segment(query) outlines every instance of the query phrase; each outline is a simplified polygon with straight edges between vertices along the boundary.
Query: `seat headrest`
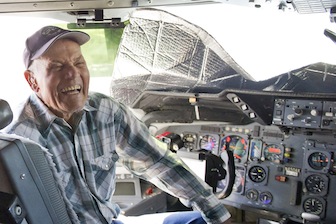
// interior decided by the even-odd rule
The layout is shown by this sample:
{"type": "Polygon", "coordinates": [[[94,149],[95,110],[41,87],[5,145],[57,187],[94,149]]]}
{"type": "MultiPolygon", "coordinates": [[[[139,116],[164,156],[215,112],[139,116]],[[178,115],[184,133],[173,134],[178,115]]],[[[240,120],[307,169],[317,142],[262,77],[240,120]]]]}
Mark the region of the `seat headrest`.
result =
{"type": "Polygon", "coordinates": [[[0,129],[4,128],[5,127],[10,124],[13,118],[13,114],[11,109],[10,106],[7,101],[0,99],[0,129]]]}

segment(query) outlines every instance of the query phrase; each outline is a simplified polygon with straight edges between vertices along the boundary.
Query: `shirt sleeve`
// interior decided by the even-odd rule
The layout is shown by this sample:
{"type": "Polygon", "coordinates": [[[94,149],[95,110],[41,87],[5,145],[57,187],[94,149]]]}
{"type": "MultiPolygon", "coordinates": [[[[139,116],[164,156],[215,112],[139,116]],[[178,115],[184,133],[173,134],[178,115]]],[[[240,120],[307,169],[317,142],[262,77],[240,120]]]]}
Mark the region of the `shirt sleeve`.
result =
{"type": "Polygon", "coordinates": [[[121,161],[130,171],[138,176],[151,182],[161,189],[179,198],[183,201],[188,201],[193,208],[202,212],[202,214],[207,223],[218,224],[222,223],[231,216],[224,206],[212,192],[212,189],[202,180],[174,153],[167,149],[164,143],[158,140],[150,134],[148,128],[139,120],[125,107],[121,105],[120,109],[115,115],[116,122],[120,122],[117,128],[117,140],[118,144],[117,149],[121,161]]]}

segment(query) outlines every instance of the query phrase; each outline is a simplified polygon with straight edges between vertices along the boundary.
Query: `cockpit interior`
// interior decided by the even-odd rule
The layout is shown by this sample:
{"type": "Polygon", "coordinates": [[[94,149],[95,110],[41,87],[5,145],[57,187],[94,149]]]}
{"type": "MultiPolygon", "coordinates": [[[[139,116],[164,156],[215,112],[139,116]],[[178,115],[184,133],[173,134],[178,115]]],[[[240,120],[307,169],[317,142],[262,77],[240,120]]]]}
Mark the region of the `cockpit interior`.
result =
{"type": "MultiPolygon", "coordinates": [[[[93,91],[101,91],[130,107],[149,128],[152,134],[187,163],[193,171],[212,187],[222,203],[229,208],[235,223],[257,223],[261,224],[290,223],[336,224],[336,191],[332,190],[336,183],[336,60],[333,56],[336,49],[336,0],[234,0],[196,1],[176,0],[172,1],[156,0],[108,1],[104,0],[86,1],[62,1],[28,0],[0,1],[0,23],[11,23],[7,16],[18,18],[21,24],[15,22],[0,35],[22,29],[27,18],[34,18],[49,23],[59,24],[70,29],[78,29],[88,32],[95,31],[94,37],[104,48],[95,52],[94,45],[89,45],[84,51],[90,52],[89,61],[92,78],[93,91]],[[311,31],[318,22],[317,16],[321,16],[328,27],[321,25],[318,35],[326,42],[319,42],[311,36],[297,37],[299,33],[311,31]],[[221,159],[224,151],[232,151],[233,173],[223,171],[222,167],[229,164],[221,159]],[[237,13],[223,19],[219,9],[235,9],[237,13]],[[262,15],[250,28],[248,24],[250,10],[253,16],[262,15]],[[107,59],[98,64],[95,57],[105,51],[107,59]],[[277,50],[286,50],[286,56],[274,58],[277,50]],[[294,23],[296,19],[307,21],[306,28],[294,23]],[[278,15],[283,20],[276,24],[272,23],[272,16],[278,15]],[[299,45],[306,37],[311,41],[306,45],[299,45]],[[271,35],[283,37],[277,41],[271,35]],[[271,71],[276,66],[281,69],[271,71]],[[262,39],[264,45],[257,43],[262,39]],[[288,28],[294,24],[293,30],[288,28]],[[214,28],[208,29],[213,24],[214,28]]],[[[58,180],[51,179],[53,170],[46,169],[50,159],[48,153],[26,140],[0,133],[0,223],[71,223],[66,204],[61,200],[62,195],[57,192],[58,180]]],[[[120,166],[117,170],[117,187],[113,200],[119,204],[124,214],[132,216],[188,209],[175,198],[163,192],[155,186],[138,178],[120,166]]],[[[12,98],[14,94],[6,90],[7,94],[0,92],[0,130],[8,125],[13,118],[12,112],[18,100],[12,98]]],[[[1,75],[1,88],[17,85],[18,75],[11,82],[1,75]]]]}

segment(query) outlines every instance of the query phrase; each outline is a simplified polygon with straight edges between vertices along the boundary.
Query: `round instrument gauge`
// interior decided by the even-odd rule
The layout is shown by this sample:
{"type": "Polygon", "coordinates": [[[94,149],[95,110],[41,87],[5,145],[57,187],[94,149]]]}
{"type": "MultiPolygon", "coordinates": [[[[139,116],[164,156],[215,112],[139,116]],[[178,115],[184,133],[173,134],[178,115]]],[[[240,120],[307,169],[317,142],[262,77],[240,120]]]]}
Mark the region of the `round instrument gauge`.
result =
{"type": "Polygon", "coordinates": [[[316,198],[308,198],[304,201],[303,206],[304,211],[315,215],[319,215],[323,213],[324,207],[323,203],[320,199],[316,198]]]}
{"type": "Polygon", "coordinates": [[[283,147],[276,144],[269,144],[271,145],[267,145],[264,149],[264,158],[267,160],[272,161],[278,163],[280,163],[282,159],[283,151],[283,147]]]}
{"type": "Polygon", "coordinates": [[[271,193],[269,192],[262,192],[261,194],[260,192],[259,199],[263,204],[267,205],[271,203],[273,199],[273,197],[271,193]]]}
{"type": "Polygon", "coordinates": [[[218,138],[214,137],[216,136],[210,135],[206,134],[208,135],[204,135],[200,137],[200,144],[199,142],[200,149],[206,150],[209,151],[213,151],[217,149],[218,149],[218,138]]]}
{"type": "Polygon", "coordinates": [[[249,189],[248,191],[247,189],[246,196],[247,198],[252,201],[256,201],[258,200],[258,196],[259,194],[257,190],[255,189],[249,189]]]}
{"type": "Polygon", "coordinates": [[[327,155],[325,153],[321,152],[315,152],[311,154],[310,154],[308,158],[308,163],[310,167],[316,170],[321,170],[326,167],[327,167],[329,163],[329,159],[327,155]]]}
{"type": "Polygon", "coordinates": [[[221,139],[221,147],[222,151],[227,150],[229,150],[233,152],[235,158],[241,160],[247,153],[247,141],[243,138],[239,136],[234,135],[230,136],[227,136],[221,139]]]}
{"type": "Polygon", "coordinates": [[[327,184],[325,180],[321,175],[313,174],[309,176],[305,179],[305,185],[308,192],[315,194],[319,194],[325,191],[327,187],[327,184]]]}
{"type": "Polygon", "coordinates": [[[266,178],[266,172],[264,168],[260,166],[254,166],[252,167],[251,167],[248,173],[250,179],[254,182],[259,183],[265,180],[266,178]]]}
{"type": "Polygon", "coordinates": [[[184,135],[183,133],[182,139],[185,148],[191,151],[192,150],[193,150],[196,144],[197,136],[196,134],[189,133],[185,133],[184,135]]]}

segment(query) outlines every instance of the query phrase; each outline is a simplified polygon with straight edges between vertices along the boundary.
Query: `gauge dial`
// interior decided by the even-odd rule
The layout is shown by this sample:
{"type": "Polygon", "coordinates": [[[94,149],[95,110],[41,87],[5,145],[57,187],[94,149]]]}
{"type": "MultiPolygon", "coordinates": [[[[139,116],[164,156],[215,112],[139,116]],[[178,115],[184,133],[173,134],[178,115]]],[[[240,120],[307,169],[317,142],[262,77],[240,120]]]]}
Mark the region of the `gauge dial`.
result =
{"type": "Polygon", "coordinates": [[[267,205],[271,203],[273,199],[273,197],[271,193],[269,192],[262,192],[261,194],[260,192],[259,199],[263,204],[267,205]]]}
{"type": "Polygon", "coordinates": [[[327,187],[327,184],[325,180],[321,175],[314,174],[309,176],[308,176],[305,181],[305,185],[307,190],[311,193],[315,194],[319,194],[325,191],[327,187]]]}
{"type": "Polygon", "coordinates": [[[238,160],[241,161],[243,157],[247,154],[247,141],[243,138],[239,136],[234,135],[230,136],[227,136],[221,139],[221,149],[224,150],[229,150],[233,152],[234,153],[234,157],[238,160]]]}
{"type": "Polygon", "coordinates": [[[257,190],[255,189],[250,189],[246,192],[246,196],[249,200],[253,201],[257,201],[258,199],[258,195],[259,195],[257,190]]]}
{"type": "Polygon", "coordinates": [[[276,144],[272,144],[265,146],[264,151],[264,156],[266,160],[272,161],[278,163],[280,163],[282,159],[283,151],[283,147],[276,144]]]}
{"type": "Polygon", "coordinates": [[[248,174],[250,179],[254,182],[259,183],[265,180],[266,178],[266,172],[264,168],[260,166],[252,166],[254,167],[250,167],[252,168],[250,169],[248,174]]]}
{"type": "Polygon", "coordinates": [[[211,135],[207,134],[200,137],[200,149],[206,150],[208,151],[217,152],[218,150],[218,139],[215,135],[211,135]]]}
{"type": "Polygon", "coordinates": [[[327,155],[325,153],[321,152],[315,152],[310,155],[309,155],[308,159],[308,163],[310,167],[316,170],[321,170],[326,167],[327,167],[329,163],[329,159],[327,155]]]}
{"type": "Polygon", "coordinates": [[[303,207],[306,213],[307,212],[313,214],[318,215],[322,214],[324,207],[323,203],[320,199],[316,198],[308,198],[304,201],[303,206],[303,207]]]}
{"type": "Polygon", "coordinates": [[[190,150],[190,151],[194,149],[196,144],[197,139],[197,135],[192,133],[186,133],[184,134],[183,135],[182,140],[184,143],[184,147],[189,150],[190,150]]]}

